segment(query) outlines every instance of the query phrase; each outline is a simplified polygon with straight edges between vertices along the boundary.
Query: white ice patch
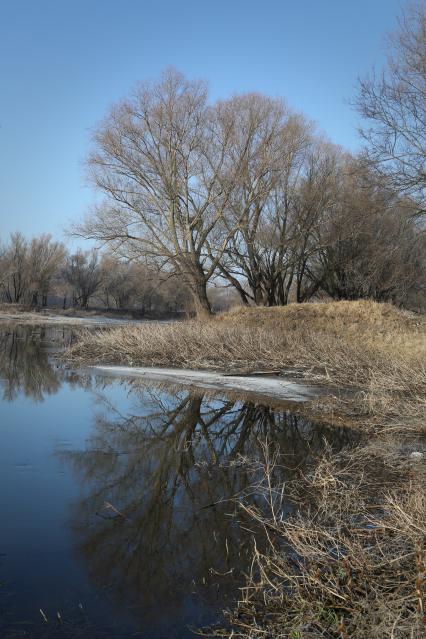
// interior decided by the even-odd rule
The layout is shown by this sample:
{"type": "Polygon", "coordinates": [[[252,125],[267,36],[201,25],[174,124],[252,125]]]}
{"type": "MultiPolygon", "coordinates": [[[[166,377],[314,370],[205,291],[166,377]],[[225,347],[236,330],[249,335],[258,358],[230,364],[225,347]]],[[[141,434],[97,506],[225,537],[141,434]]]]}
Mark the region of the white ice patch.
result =
{"type": "Polygon", "coordinates": [[[225,375],[215,372],[180,369],[116,366],[93,366],[92,368],[108,375],[138,378],[161,382],[170,382],[184,385],[217,390],[250,392],[279,399],[300,402],[307,401],[324,392],[321,388],[307,385],[277,377],[247,376],[239,376],[225,375]]]}

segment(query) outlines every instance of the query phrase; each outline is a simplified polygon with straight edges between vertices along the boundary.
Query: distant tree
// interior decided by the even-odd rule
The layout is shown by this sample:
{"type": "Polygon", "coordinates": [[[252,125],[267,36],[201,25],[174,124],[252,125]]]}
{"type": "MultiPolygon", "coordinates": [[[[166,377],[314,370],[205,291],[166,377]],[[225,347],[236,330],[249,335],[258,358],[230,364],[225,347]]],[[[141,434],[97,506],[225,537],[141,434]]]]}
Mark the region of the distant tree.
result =
{"type": "Polygon", "coordinates": [[[29,278],[28,259],[28,243],[23,235],[19,231],[11,234],[8,245],[3,250],[2,261],[1,265],[2,269],[1,283],[4,300],[11,303],[19,303],[24,301],[24,297],[28,289],[29,278]]]}
{"type": "Polygon", "coordinates": [[[28,249],[28,258],[29,286],[31,290],[32,303],[37,305],[40,301],[42,306],[46,306],[48,295],[51,289],[52,283],[64,261],[65,257],[65,249],[62,243],[53,241],[50,235],[42,235],[31,240],[28,249]]]}
{"type": "Polygon", "coordinates": [[[368,158],[380,172],[390,178],[394,187],[418,201],[421,213],[425,214],[426,202],[426,23],[425,3],[421,0],[405,11],[400,20],[398,31],[390,36],[388,62],[383,72],[374,74],[360,81],[358,97],[355,103],[360,113],[367,121],[361,132],[367,143],[368,158]]]}
{"type": "Polygon", "coordinates": [[[133,303],[136,294],[137,284],[132,266],[129,262],[117,259],[113,254],[106,253],[102,257],[100,266],[102,275],[102,283],[98,295],[107,308],[128,309],[133,303]]]}
{"type": "Polygon", "coordinates": [[[73,303],[78,305],[82,308],[87,308],[90,299],[98,290],[101,284],[102,278],[102,271],[100,266],[98,252],[94,249],[90,251],[83,251],[79,249],[76,253],[68,256],[65,262],[63,273],[64,280],[72,287],[73,293],[73,303]]]}
{"type": "Polygon", "coordinates": [[[172,313],[184,310],[189,311],[192,307],[190,292],[183,282],[177,276],[170,273],[163,273],[142,262],[124,260],[111,253],[106,253],[101,258],[102,283],[96,295],[107,308],[113,308],[121,310],[136,310],[140,313],[153,313],[157,314],[172,313]]]}

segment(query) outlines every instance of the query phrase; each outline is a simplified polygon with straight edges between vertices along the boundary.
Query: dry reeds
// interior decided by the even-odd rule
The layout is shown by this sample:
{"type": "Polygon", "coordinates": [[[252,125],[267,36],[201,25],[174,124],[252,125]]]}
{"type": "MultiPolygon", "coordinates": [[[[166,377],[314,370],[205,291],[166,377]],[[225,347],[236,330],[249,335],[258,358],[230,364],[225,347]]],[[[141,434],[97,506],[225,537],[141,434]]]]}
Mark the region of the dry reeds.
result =
{"type": "Polygon", "coordinates": [[[269,459],[266,446],[261,481],[256,487],[256,493],[264,496],[264,507],[254,506],[247,500],[239,505],[263,529],[267,544],[261,551],[254,542],[252,563],[240,601],[228,615],[231,631],[212,633],[248,639],[270,637],[288,639],[307,639],[323,637],[330,639],[419,639],[426,636],[426,502],[424,475],[416,465],[389,459],[379,450],[368,446],[333,457],[330,450],[312,467],[311,471],[285,486],[276,486],[272,477],[279,458],[269,459]],[[285,517],[283,504],[290,499],[296,505],[295,515],[285,517]]]}
{"type": "Polygon", "coordinates": [[[355,386],[364,393],[361,399],[367,411],[401,414],[394,399],[403,396],[405,404],[410,401],[417,406],[426,396],[426,323],[424,319],[399,310],[390,305],[371,302],[339,302],[327,304],[301,304],[278,308],[240,308],[204,323],[193,321],[166,324],[156,323],[122,327],[98,332],[86,332],[66,354],[67,359],[73,363],[93,364],[98,363],[177,367],[224,370],[230,372],[255,369],[293,371],[306,378],[336,386],[355,386]]]}

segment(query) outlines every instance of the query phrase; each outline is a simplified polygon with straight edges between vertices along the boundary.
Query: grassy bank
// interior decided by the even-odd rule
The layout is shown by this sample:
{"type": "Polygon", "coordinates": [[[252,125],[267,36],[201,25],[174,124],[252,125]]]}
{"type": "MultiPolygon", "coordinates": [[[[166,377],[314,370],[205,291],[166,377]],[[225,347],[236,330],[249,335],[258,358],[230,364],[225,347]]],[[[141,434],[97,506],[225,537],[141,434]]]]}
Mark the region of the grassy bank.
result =
{"type": "Polygon", "coordinates": [[[293,374],[338,387],[352,385],[364,393],[358,397],[358,405],[362,401],[364,409],[378,413],[397,410],[396,398],[403,399],[404,411],[415,409],[426,400],[426,322],[424,318],[401,311],[390,305],[371,302],[337,302],[339,303],[292,305],[283,308],[239,309],[220,315],[205,323],[194,321],[121,327],[96,333],[88,332],[82,335],[79,340],[66,354],[67,359],[75,364],[122,364],[222,370],[228,372],[260,370],[289,371],[293,374]]]}
{"type": "Polygon", "coordinates": [[[65,357],[75,364],[108,363],[214,369],[229,371],[271,370],[294,374],[335,387],[349,386],[356,389],[350,399],[322,399],[310,409],[316,411],[338,410],[369,435],[362,444],[336,455],[329,452],[317,459],[293,481],[276,485],[274,467],[286,461],[270,457],[265,445],[265,464],[253,469],[254,494],[265,497],[255,503],[239,495],[236,505],[252,518],[255,530],[264,529],[262,539],[268,541],[261,551],[254,533],[252,563],[236,607],[226,612],[230,627],[211,629],[208,634],[254,639],[278,637],[285,639],[419,639],[426,636],[426,327],[425,318],[401,311],[390,305],[370,302],[343,302],[326,304],[292,305],[285,308],[236,309],[204,323],[190,322],[133,326],[83,334],[65,357]],[[294,514],[289,515],[283,504],[294,503],[294,514]]]}

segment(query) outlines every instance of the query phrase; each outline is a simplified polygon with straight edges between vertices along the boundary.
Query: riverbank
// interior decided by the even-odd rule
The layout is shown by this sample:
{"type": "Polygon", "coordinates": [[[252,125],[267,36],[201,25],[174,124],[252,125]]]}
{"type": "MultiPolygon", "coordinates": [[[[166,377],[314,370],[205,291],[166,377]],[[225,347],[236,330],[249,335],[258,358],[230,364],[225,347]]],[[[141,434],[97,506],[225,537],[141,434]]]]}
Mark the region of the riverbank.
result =
{"type": "Polygon", "coordinates": [[[204,323],[193,321],[165,324],[154,323],[121,327],[104,331],[83,333],[64,357],[74,365],[113,365],[186,368],[184,369],[218,371],[228,374],[249,374],[254,371],[273,372],[277,375],[325,384],[331,388],[353,387],[358,391],[350,410],[361,414],[397,416],[407,415],[408,406],[412,424],[422,398],[426,397],[426,321],[424,317],[402,311],[390,305],[371,302],[338,302],[327,304],[292,305],[282,308],[245,309],[238,308],[204,323]]]}
{"type": "Polygon", "coordinates": [[[64,309],[56,307],[36,308],[15,304],[0,304],[0,323],[10,323],[36,325],[52,324],[87,327],[98,326],[122,326],[144,322],[162,322],[174,319],[182,319],[182,314],[174,314],[157,316],[150,314],[143,315],[137,312],[101,309],[90,309],[72,308],[64,309]]]}
{"type": "MultiPolygon", "coordinates": [[[[270,453],[265,446],[265,460],[259,464],[246,463],[253,480],[252,490],[258,497],[255,505],[245,496],[237,498],[238,520],[243,519],[255,531],[251,565],[236,605],[226,610],[225,615],[233,636],[242,639],[260,639],[266,637],[282,637],[286,639],[391,639],[424,639],[426,628],[426,448],[423,440],[423,452],[418,451],[419,440],[403,441],[384,435],[334,455],[330,449],[314,459],[309,469],[305,469],[289,481],[277,483],[276,479],[286,466],[286,459],[270,453]],[[293,512],[288,512],[288,503],[293,503],[293,512]],[[258,542],[267,539],[266,546],[258,542]]],[[[223,626],[207,629],[205,634],[224,637],[232,635],[223,626]]]]}
{"type": "MultiPolygon", "coordinates": [[[[426,626],[426,318],[399,310],[391,305],[368,302],[341,302],[328,304],[310,304],[268,309],[237,309],[203,324],[193,321],[176,324],[123,327],[83,334],[64,356],[74,364],[115,364],[133,372],[139,366],[169,366],[246,375],[254,371],[272,372],[279,378],[291,376],[305,382],[321,383],[331,389],[352,388],[354,393],[311,399],[313,413],[344,414],[365,436],[362,443],[334,455],[330,450],[317,457],[292,482],[276,483],[276,468],[287,462],[265,444],[265,462],[253,465],[250,459],[241,460],[252,474],[251,495],[258,495],[256,508],[243,494],[236,497],[236,508],[253,520],[253,530],[264,530],[261,538],[254,533],[251,569],[236,606],[225,612],[234,635],[246,639],[274,636],[296,639],[371,639],[423,637],[426,626]],[[259,538],[268,539],[267,546],[260,549],[259,538]],[[284,504],[294,504],[290,515],[284,504]]],[[[218,627],[207,632],[229,637],[228,630],[218,627]]]]}

